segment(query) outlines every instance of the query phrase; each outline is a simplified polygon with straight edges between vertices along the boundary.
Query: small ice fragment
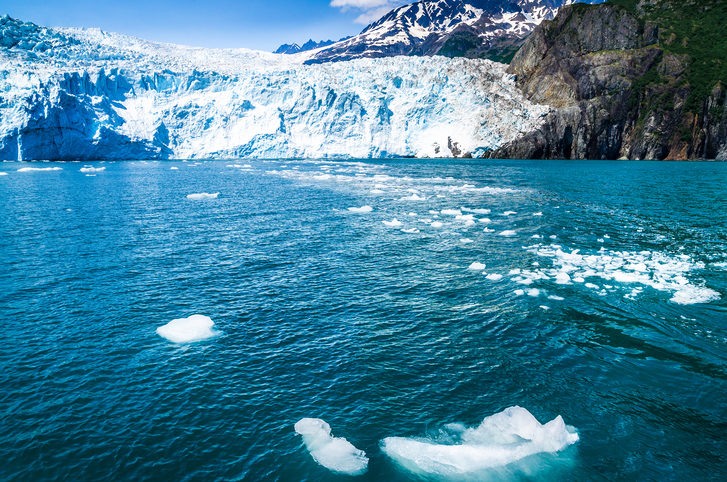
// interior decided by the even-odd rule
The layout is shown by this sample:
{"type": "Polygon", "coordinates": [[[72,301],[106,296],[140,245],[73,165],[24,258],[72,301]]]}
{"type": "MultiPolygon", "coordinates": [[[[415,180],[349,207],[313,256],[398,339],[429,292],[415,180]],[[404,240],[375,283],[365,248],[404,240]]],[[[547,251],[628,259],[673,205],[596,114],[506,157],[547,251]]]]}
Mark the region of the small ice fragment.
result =
{"type": "Polygon", "coordinates": [[[29,167],[25,167],[17,170],[19,172],[30,172],[51,171],[58,171],[63,169],[60,167],[51,167],[43,168],[29,167]]]}
{"type": "Polygon", "coordinates": [[[517,296],[521,296],[525,294],[525,291],[521,289],[518,289],[514,291],[514,294],[517,296]]]}
{"type": "Polygon", "coordinates": [[[406,196],[400,198],[401,201],[422,201],[426,200],[426,198],[418,195],[414,192],[412,195],[406,196]]]}
{"type": "Polygon", "coordinates": [[[513,215],[518,213],[514,211],[506,211],[501,215],[506,216],[508,216],[513,215]]]}
{"type": "Polygon", "coordinates": [[[85,166],[81,168],[78,170],[82,173],[95,173],[104,171],[106,169],[105,165],[104,167],[99,167],[85,166]]]}
{"type": "Polygon", "coordinates": [[[398,219],[395,218],[389,221],[383,221],[383,224],[387,226],[388,227],[399,227],[403,225],[398,219]]]}
{"type": "Polygon", "coordinates": [[[169,170],[178,170],[179,168],[175,166],[173,166],[169,168],[171,169],[169,170]]]}
{"type": "Polygon", "coordinates": [[[493,281],[498,281],[502,279],[504,275],[492,273],[486,276],[486,279],[493,281]]]}
{"type": "Polygon", "coordinates": [[[550,235],[549,237],[554,240],[558,238],[557,237],[556,235],[550,235]]]}
{"type": "Polygon", "coordinates": [[[455,216],[462,215],[462,214],[461,210],[457,209],[445,209],[440,211],[442,215],[450,215],[455,216]]]}
{"type": "Polygon", "coordinates": [[[218,192],[216,193],[195,193],[187,195],[187,199],[192,200],[199,200],[214,199],[218,198],[218,197],[220,193],[218,192]]]}
{"type": "Polygon", "coordinates": [[[585,285],[584,286],[591,289],[599,289],[599,286],[595,284],[591,283],[585,283],[585,285]]]}
{"type": "Polygon", "coordinates": [[[549,294],[548,299],[556,301],[563,301],[564,299],[563,297],[555,295],[550,295],[549,294]]]}
{"type": "Polygon", "coordinates": [[[401,232],[409,234],[415,234],[420,232],[420,230],[416,228],[403,228],[405,229],[401,229],[401,232]]]}
{"type": "Polygon", "coordinates": [[[460,242],[464,244],[468,244],[473,243],[473,240],[469,238],[462,238],[461,237],[460,242]]]}
{"type": "Polygon", "coordinates": [[[2,171],[1,173],[0,171],[0,176],[6,176],[9,174],[6,172],[2,171]]]}
{"type": "Polygon", "coordinates": [[[356,213],[369,213],[373,211],[373,207],[366,205],[365,206],[357,207],[351,207],[347,208],[349,212],[356,213]]]}
{"type": "Polygon", "coordinates": [[[540,290],[536,288],[532,288],[527,291],[527,295],[533,297],[538,297],[540,294],[540,290]]]}
{"type": "Polygon", "coordinates": [[[565,272],[561,271],[556,274],[556,277],[555,282],[558,284],[570,284],[571,282],[571,278],[569,274],[565,272]]]}
{"type": "Polygon", "coordinates": [[[213,329],[214,323],[209,317],[202,315],[193,315],[187,318],[175,319],[167,324],[157,328],[156,333],[166,339],[174,343],[186,343],[198,341],[210,338],[219,334],[219,332],[213,329]]]}
{"type": "Polygon", "coordinates": [[[603,243],[605,242],[604,238],[598,238],[597,241],[599,243],[603,243]]]}
{"type": "Polygon", "coordinates": [[[540,308],[545,311],[551,310],[550,309],[550,307],[545,305],[540,305],[540,308]]]}
{"type": "Polygon", "coordinates": [[[329,424],[320,419],[304,418],[295,423],[295,432],[302,436],[304,444],[315,461],[322,466],[334,472],[355,476],[363,474],[367,470],[368,462],[365,452],[356,448],[347,439],[332,436],[329,424]]]}
{"type": "Polygon", "coordinates": [[[517,235],[517,232],[513,230],[505,230],[501,232],[500,231],[499,236],[508,237],[512,237],[517,235]]]}
{"type": "Polygon", "coordinates": [[[521,273],[521,269],[517,268],[516,268],[509,270],[508,275],[514,276],[512,275],[520,275],[521,273]]]}
{"type": "Polygon", "coordinates": [[[478,220],[479,222],[484,224],[488,224],[492,222],[490,218],[479,218],[478,220]]]}
{"type": "Polygon", "coordinates": [[[470,270],[477,271],[481,271],[485,269],[486,267],[486,265],[484,263],[474,262],[467,268],[470,270]]]}
{"type": "Polygon", "coordinates": [[[534,216],[538,217],[543,216],[543,213],[541,212],[535,212],[537,213],[533,213],[533,217],[534,216]]]}
{"type": "Polygon", "coordinates": [[[485,227],[483,230],[483,232],[487,233],[491,233],[496,231],[495,230],[490,228],[485,227]]]}
{"type": "Polygon", "coordinates": [[[443,225],[443,223],[439,221],[433,221],[430,226],[434,228],[441,228],[443,225]]]}
{"type": "Polygon", "coordinates": [[[544,237],[541,235],[535,234],[530,237],[533,239],[541,239],[544,237]]]}

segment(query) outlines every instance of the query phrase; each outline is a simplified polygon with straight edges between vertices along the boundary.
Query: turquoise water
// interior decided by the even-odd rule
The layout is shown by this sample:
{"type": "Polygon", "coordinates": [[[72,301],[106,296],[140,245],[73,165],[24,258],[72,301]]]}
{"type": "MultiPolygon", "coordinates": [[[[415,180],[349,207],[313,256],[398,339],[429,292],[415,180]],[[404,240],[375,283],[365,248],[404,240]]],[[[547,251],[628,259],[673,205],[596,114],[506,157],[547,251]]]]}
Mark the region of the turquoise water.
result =
{"type": "Polygon", "coordinates": [[[380,440],[391,435],[442,441],[445,425],[455,421],[474,428],[486,417],[514,405],[525,407],[543,423],[559,415],[579,433],[580,441],[559,452],[540,454],[510,465],[465,475],[470,479],[720,479],[727,471],[727,163],[660,163],[401,160],[386,162],[127,162],[92,164],[106,169],[87,175],[78,163],[1,163],[0,190],[0,314],[4,323],[0,352],[0,479],[335,480],[343,478],[316,463],[292,427],[303,417],[318,417],[370,457],[369,467],[359,480],[421,480],[420,476],[393,461],[381,451],[380,440]],[[155,333],[157,326],[198,313],[212,317],[220,335],[194,343],[174,344],[155,333]],[[188,193],[220,193],[216,199],[189,200],[188,193]],[[54,171],[17,171],[24,167],[61,167],[54,171]],[[371,205],[369,214],[347,210],[371,205]]]}

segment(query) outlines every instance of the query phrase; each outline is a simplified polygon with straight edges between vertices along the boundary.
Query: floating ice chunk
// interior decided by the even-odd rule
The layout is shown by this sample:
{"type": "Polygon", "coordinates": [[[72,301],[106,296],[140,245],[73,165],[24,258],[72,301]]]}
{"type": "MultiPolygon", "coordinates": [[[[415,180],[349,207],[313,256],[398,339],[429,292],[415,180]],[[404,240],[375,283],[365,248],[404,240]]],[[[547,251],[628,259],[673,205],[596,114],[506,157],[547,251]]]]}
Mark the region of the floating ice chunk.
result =
{"type": "Polygon", "coordinates": [[[557,239],[557,236],[555,235],[550,235],[549,238],[553,240],[557,239]]]}
{"type": "Polygon", "coordinates": [[[389,221],[383,221],[383,224],[387,226],[388,227],[399,227],[403,225],[404,224],[397,219],[395,218],[389,221]]]}
{"type": "Polygon", "coordinates": [[[719,299],[720,297],[719,293],[708,288],[693,286],[688,286],[675,292],[671,300],[672,301],[678,304],[683,304],[706,303],[719,299]]]}
{"type": "Polygon", "coordinates": [[[431,223],[430,226],[434,228],[441,228],[443,225],[443,223],[439,221],[435,221],[431,223]]]}
{"type": "Polygon", "coordinates": [[[408,196],[405,196],[400,198],[401,201],[422,201],[426,200],[426,198],[415,193],[412,194],[408,196]]]}
{"type": "Polygon", "coordinates": [[[556,277],[555,282],[558,284],[571,284],[571,278],[569,274],[565,272],[561,271],[556,274],[556,277]]]}
{"type": "Polygon", "coordinates": [[[555,295],[550,295],[549,294],[548,299],[556,301],[563,301],[564,299],[563,297],[555,295]]]}
{"type": "Polygon", "coordinates": [[[514,290],[514,294],[517,296],[523,296],[525,293],[525,291],[521,289],[516,289],[518,290],[514,290]]]}
{"type": "Polygon", "coordinates": [[[105,171],[106,167],[105,166],[101,167],[84,166],[78,170],[82,173],[94,173],[101,172],[105,171]]]}
{"type": "Polygon", "coordinates": [[[295,432],[302,436],[304,444],[315,461],[322,466],[334,472],[350,475],[360,475],[366,472],[368,465],[368,459],[364,451],[358,449],[344,438],[332,436],[329,424],[320,419],[304,418],[295,423],[295,432]]]}
{"type": "Polygon", "coordinates": [[[546,424],[540,424],[530,412],[523,408],[515,406],[484,419],[478,427],[468,428],[460,424],[448,424],[442,430],[443,438],[448,443],[441,443],[437,440],[417,438],[388,437],[381,441],[382,451],[401,466],[415,474],[447,478],[465,476],[487,479],[486,475],[482,473],[488,469],[499,468],[538,453],[556,453],[577,442],[580,438],[574,428],[566,425],[560,415],[546,424]]]}
{"type": "Polygon", "coordinates": [[[533,217],[534,216],[538,217],[543,216],[543,213],[541,212],[535,212],[537,213],[533,213],[533,217]]]}
{"type": "Polygon", "coordinates": [[[219,332],[213,329],[214,323],[209,317],[201,315],[193,315],[187,318],[175,319],[167,324],[156,329],[156,333],[174,343],[186,343],[198,341],[210,338],[219,334],[219,332]]]}
{"type": "Polygon", "coordinates": [[[6,172],[0,171],[0,176],[6,176],[9,174],[6,172]]]}
{"type": "Polygon", "coordinates": [[[506,211],[501,214],[504,216],[508,216],[513,215],[518,213],[514,211],[506,211]]]}
{"type": "Polygon", "coordinates": [[[550,309],[550,307],[545,305],[540,305],[540,308],[545,311],[551,310],[550,309]]]}
{"type": "Polygon", "coordinates": [[[508,274],[512,276],[513,275],[520,275],[522,270],[518,268],[513,268],[515,269],[511,269],[508,274]]]}
{"type": "Polygon", "coordinates": [[[351,207],[347,208],[349,212],[356,213],[369,213],[373,211],[373,207],[366,205],[365,206],[357,207],[351,207]]]}
{"type": "Polygon", "coordinates": [[[63,169],[60,167],[51,167],[43,168],[29,167],[25,167],[17,170],[19,172],[31,172],[52,171],[58,171],[63,169]]]}
{"type": "Polygon", "coordinates": [[[179,168],[175,166],[173,166],[169,168],[171,169],[169,170],[178,170],[179,168]]]}
{"type": "Polygon", "coordinates": [[[491,273],[486,276],[486,279],[493,281],[498,281],[502,279],[503,277],[503,275],[499,274],[491,273]]]}
{"type": "Polygon", "coordinates": [[[460,241],[461,243],[466,244],[470,244],[474,242],[472,239],[468,238],[461,238],[460,241]]]}
{"type": "Polygon", "coordinates": [[[597,241],[599,243],[603,243],[605,242],[604,238],[598,238],[597,241]]]}
{"type": "Polygon", "coordinates": [[[458,209],[445,209],[440,211],[441,215],[446,215],[457,216],[462,215],[462,211],[458,209]]]}
{"type": "Polygon", "coordinates": [[[220,193],[218,192],[216,193],[195,193],[187,195],[187,199],[192,200],[199,200],[214,199],[218,198],[218,197],[220,193]]]}
{"type": "Polygon", "coordinates": [[[491,233],[496,231],[495,230],[490,228],[485,227],[483,230],[483,232],[487,233],[491,233]]]}
{"type": "Polygon", "coordinates": [[[313,179],[318,180],[329,180],[333,177],[331,176],[333,175],[325,173],[327,174],[323,174],[315,175],[314,174],[313,179]]]}
{"type": "Polygon", "coordinates": [[[418,216],[418,214],[414,212],[410,212],[409,214],[408,212],[408,216],[414,217],[418,216]]]}
{"type": "Polygon", "coordinates": [[[540,290],[536,288],[532,288],[527,291],[527,295],[532,297],[536,297],[540,296],[540,290]]]}
{"type": "Polygon", "coordinates": [[[402,231],[400,232],[411,234],[415,234],[420,232],[420,230],[416,228],[405,228],[400,230],[402,231]]]}
{"type": "Polygon", "coordinates": [[[533,239],[541,239],[544,237],[541,235],[535,234],[530,237],[533,239]]]}
{"type": "Polygon", "coordinates": [[[486,215],[491,213],[491,209],[483,209],[475,208],[473,209],[462,207],[460,211],[486,215]]]}
{"type": "Polygon", "coordinates": [[[479,218],[478,220],[479,222],[484,224],[488,224],[492,222],[490,218],[479,218]]]}
{"type": "Polygon", "coordinates": [[[505,230],[501,232],[500,231],[499,236],[508,237],[512,237],[517,235],[517,232],[513,230],[505,230]]]}
{"type": "Polygon", "coordinates": [[[484,263],[474,262],[467,268],[470,270],[477,271],[481,271],[485,269],[486,267],[486,265],[484,263]]]}
{"type": "Polygon", "coordinates": [[[606,234],[602,236],[604,237],[602,238],[609,239],[610,239],[610,235],[606,234]]]}

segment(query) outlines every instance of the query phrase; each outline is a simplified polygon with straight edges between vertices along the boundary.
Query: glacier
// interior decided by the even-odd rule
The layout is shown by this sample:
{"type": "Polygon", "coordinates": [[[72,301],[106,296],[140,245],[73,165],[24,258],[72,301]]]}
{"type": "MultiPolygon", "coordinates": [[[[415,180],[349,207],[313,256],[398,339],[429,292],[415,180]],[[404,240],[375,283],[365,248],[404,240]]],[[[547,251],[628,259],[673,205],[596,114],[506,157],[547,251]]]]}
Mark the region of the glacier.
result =
{"type": "Polygon", "coordinates": [[[152,42],[96,29],[49,28],[0,16],[0,160],[182,159],[203,158],[369,158],[392,157],[458,157],[474,155],[496,148],[539,127],[550,107],[529,103],[517,88],[505,65],[485,60],[436,57],[394,57],[309,65],[304,64],[316,51],[285,55],[242,49],[208,49],[152,42]]]}

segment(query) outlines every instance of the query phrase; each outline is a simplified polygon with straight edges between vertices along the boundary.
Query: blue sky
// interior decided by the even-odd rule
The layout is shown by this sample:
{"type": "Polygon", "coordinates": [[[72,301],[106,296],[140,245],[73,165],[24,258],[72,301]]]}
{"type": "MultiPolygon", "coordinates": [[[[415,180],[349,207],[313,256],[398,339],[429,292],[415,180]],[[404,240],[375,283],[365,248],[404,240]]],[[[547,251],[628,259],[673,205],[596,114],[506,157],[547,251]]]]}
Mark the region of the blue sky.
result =
{"type": "Polygon", "coordinates": [[[282,43],[302,42],[311,37],[315,40],[334,39],[358,33],[366,23],[396,5],[409,2],[392,0],[134,0],[0,0],[0,13],[6,13],[14,17],[46,26],[99,27],[105,30],[129,34],[152,40],[210,47],[244,47],[271,51],[282,43]]]}

